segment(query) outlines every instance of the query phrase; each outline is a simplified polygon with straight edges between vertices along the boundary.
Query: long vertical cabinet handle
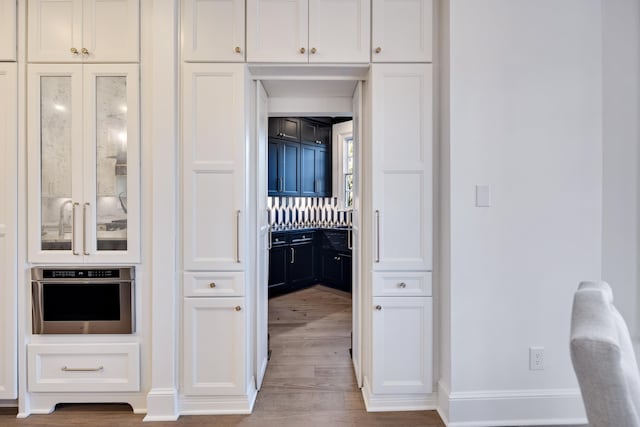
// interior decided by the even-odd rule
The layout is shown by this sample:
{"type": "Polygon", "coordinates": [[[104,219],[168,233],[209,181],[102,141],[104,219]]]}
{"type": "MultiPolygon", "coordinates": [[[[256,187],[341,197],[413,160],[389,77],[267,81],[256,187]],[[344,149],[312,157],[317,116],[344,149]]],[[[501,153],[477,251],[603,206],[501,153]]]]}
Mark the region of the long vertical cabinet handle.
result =
{"type": "Polygon", "coordinates": [[[292,247],[290,248],[291,252],[291,259],[290,264],[294,264],[295,262],[295,249],[292,247]]]}
{"type": "Polygon", "coordinates": [[[90,253],[87,249],[87,234],[88,236],[87,227],[87,208],[90,207],[90,203],[86,202],[88,203],[84,203],[83,208],[83,251],[84,255],[90,255],[90,253]]]}
{"type": "Polygon", "coordinates": [[[272,227],[270,223],[270,211],[267,207],[266,211],[267,215],[268,236],[268,250],[271,250],[272,248],[272,227]]]}
{"type": "Polygon", "coordinates": [[[380,211],[376,209],[375,213],[376,225],[376,252],[375,263],[379,263],[380,261],[380,211]]]}
{"type": "Polygon", "coordinates": [[[348,244],[348,249],[351,250],[353,249],[352,242],[353,219],[353,213],[352,211],[348,213],[348,214],[350,218],[349,224],[347,232],[348,244]]]}
{"type": "Polygon", "coordinates": [[[237,209],[236,216],[236,262],[239,263],[241,262],[240,255],[240,221],[241,211],[237,209]]]}
{"type": "Polygon", "coordinates": [[[80,255],[76,248],[76,237],[75,233],[76,213],[77,207],[79,207],[80,203],[76,202],[75,201],[72,205],[72,218],[71,231],[72,247],[72,251],[73,255],[80,255]]]}

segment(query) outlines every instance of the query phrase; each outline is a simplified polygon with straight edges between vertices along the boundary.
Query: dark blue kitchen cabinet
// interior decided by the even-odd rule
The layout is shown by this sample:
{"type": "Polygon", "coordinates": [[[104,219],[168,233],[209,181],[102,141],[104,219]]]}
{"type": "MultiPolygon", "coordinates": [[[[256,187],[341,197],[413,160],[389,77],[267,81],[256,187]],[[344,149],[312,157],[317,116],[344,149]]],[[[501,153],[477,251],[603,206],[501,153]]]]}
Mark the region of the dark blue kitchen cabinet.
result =
{"type": "Polygon", "coordinates": [[[298,196],[300,193],[300,156],[301,148],[299,143],[295,143],[282,140],[270,139],[268,143],[268,196],[298,196]]]}
{"type": "Polygon", "coordinates": [[[301,121],[299,118],[277,117],[270,117],[268,123],[268,134],[270,138],[276,138],[292,142],[300,142],[301,132],[301,121]]]}
{"type": "Polygon", "coordinates": [[[331,167],[331,124],[321,123],[301,118],[269,118],[268,180],[268,196],[277,196],[331,197],[331,182],[332,178],[331,167]]]}
{"type": "Polygon", "coordinates": [[[305,231],[302,232],[273,233],[272,244],[269,254],[269,267],[268,296],[272,297],[306,287],[314,283],[316,278],[314,258],[315,250],[315,231],[305,231]]]}

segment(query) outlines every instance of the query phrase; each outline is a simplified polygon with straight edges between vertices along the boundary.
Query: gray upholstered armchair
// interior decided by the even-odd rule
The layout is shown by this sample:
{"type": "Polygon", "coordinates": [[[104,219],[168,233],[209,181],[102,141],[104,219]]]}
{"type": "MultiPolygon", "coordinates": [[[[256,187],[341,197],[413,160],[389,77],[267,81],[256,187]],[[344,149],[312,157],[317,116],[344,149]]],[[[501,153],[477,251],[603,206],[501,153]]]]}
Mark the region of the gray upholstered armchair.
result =
{"type": "Polygon", "coordinates": [[[640,427],[640,377],[629,332],[623,318],[614,306],[611,288],[604,282],[582,282],[574,296],[571,324],[571,339],[570,346],[572,363],[578,379],[590,427],[640,427]]]}

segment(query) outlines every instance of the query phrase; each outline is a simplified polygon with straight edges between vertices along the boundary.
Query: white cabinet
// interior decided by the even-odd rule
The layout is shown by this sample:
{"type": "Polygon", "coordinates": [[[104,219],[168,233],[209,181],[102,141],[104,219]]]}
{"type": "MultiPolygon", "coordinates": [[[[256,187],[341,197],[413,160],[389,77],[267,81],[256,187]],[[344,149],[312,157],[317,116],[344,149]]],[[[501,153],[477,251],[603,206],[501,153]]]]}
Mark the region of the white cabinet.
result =
{"type": "Polygon", "coordinates": [[[28,226],[29,261],[36,262],[96,263],[101,262],[139,262],[140,243],[139,136],[139,70],[136,64],[108,65],[34,65],[28,67],[28,89],[31,101],[28,106],[28,195],[29,199],[28,226]]]}
{"type": "Polygon", "coordinates": [[[33,62],[137,62],[139,58],[139,0],[30,0],[28,6],[28,61],[33,62]]]}
{"type": "Polygon", "coordinates": [[[246,353],[249,337],[244,295],[249,251],[247,227],[247,157],[248,83],[246,64],[183,63],[182,127],[183,189],[183,325],[182,403],[184,412],[215,413],[235,411],[249,411],[255,398],[255,389],[249,377],[250,356],[246,353]]]}
{"type": "Polygon", "coordinates": [[[370,30],[370,1],[364,0],[247,0],[247,61],[252,62],[332,63],[356,63],[369,62],[370,30]]]}
{"type": "Polygon", "coordinates": [[[433,137],[432,114],[432,73],[430,64],[372,64],[370,81],[371,99],[371,125],[370,168],[371,180],[370,193],[371,209],[368,218],[371,229],[371,249],[369,258],[372,282],[371,315],[371,364],[364,376],[368,379],[365,393],[370,393],[369,401],[384,402],[412,401],[411,405],[425,405],[433,388],[433,328],[431,271],[432,267],[432,168],[432,147],[433,137]]]}
{"type": "Polygon", "coordinates": [[[433,26],[433,0],[372,0],[372,62],[432,62],[433,26]]]}
{"type": "Polygon", "coordinates": [[[371,82],[372,98],[372,189],[374,249],[373,269],[378,271],[385,270],[415,270],[428,271],[432,269],[432,145],[433,137],[432,114],[432,73],[430,64],[374,64],[372,68],[371,82]]]}
{"type": "Polygon", "coordinates": [[[242,271],[245,267],[248,250],[245,240],[247,236],[245,223],[247,219],[246,208],[247,191],[246,186],[246,149],[245,124],[247,103],[245,86],[246,73],[244,64],[205,64],[187,63],[183,69],[183,194],[184,270],[230,271],[242,271]]]}
{"type": "Polygon", "coordinates": [[[17,69],[16,63],[0,63],[0,169],[2,173],[0,177],[0,242],[0,399],[15,399],[17,392],[17,319],[16,315],[17,303],[17,170],[17,69]]]}
{"type": "Polygon", "coordinates": [[[17,18],[16,9],[16,0],[0,0],[0,61],[16,61],[16,36],[17,38],[16,27],[17,18]]]}
{"type": "Polygon", "coordinates": [[[183,374],[185,394],[196,396],[242,395],[246,393],[246,315],[243,297],[232,298],[184,298],[184,322],[183,326],[184,350],[183,374]]]}
{"type": "Polygon", "coordinates": [[[372,349],[372,383],[373,393],[380,394],[407,394],[412,393],[423,394],[432,392],[432,360],[433,350],[432,345],[433,339],[432,322],[432,297],[378,297],[373,299],[374,305],[372,319],[373,334],[372,349]]]}
{"type": "Polygon", "coordinates": [[[140,391],[140,362],[139,345],[135,343],[96,343],[94,344],[31,344],[27,345],[28,373],[28,391],[33,392],[101,392],[140,391]]]}
{"type": "Polygon", "coordinates": [[[182,12],[182,59],[186,61],[239,62],[244,62],[245,40],[245,0],[184,0],[182,12]]]}

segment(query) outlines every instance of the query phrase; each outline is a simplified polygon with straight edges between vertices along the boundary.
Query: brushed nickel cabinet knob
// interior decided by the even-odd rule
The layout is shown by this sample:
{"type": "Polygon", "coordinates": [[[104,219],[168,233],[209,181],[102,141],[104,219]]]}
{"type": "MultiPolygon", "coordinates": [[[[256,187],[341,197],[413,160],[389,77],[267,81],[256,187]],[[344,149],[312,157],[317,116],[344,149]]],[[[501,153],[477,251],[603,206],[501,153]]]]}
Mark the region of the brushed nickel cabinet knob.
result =
{"type": "Polygon", "coordinates": [[[235,309],[235,311],[240,311],[242,310],[241,306],[236,306],[235,309]]]}
{"type": "Polygon", "coordinates": [[[301,47],[299,51],[302,55],[303,54],[306,52],[306,49],[303,47],[301,47]]]}
{"type": "Polygon", "coordinates": [[[406,288],[407,284],[406,286],[406,283],[402,282],[397,285],[401,288],[404,288],[402,289],[406,288]]]}
{"type": "Polygon", "coordinates": [[[209,282],[209,286],[210,288],[214,288],[216,287],[216,283],[215,282],[211,282],[210,284],[209,282]]]}
{"type": "Polygon", "coordinates": [[[238,46],[236,46],[234,50],[236,54],[237,53],[241,53],[241,48],[238,46]]]}
{"type": "Polygon", "coordinates": [[[375,50],[375,53],[379,54],[380,52],[381,54],[382,49],[381,47],[377,47],[375,50]]]}
{"type": "Polygon", "coordinates": [[[382,306],[380,305],[376,305],[375,309],[378,311],[381,311],[382,310],[382,306]]]}
{"type": "Polygon", "coordinates": [[[79,53],[77,49],[75,47],[71,47],[70,50],[71,53],[75,55],[78,55],[79,53]]]}
{"type": "Polygon", "coordinates": [[[312,47],[314,48],[310,48],[312,49],[310,50],[312,54],[315,54],[317,51],[315,47],[312,47]]]}
{"type": "Polygon", "coordinates": [[[89,55],[89,53],[88,49],[84,48],[82,48],[81,51],[82,54],[85,55],[89,55]]]}

